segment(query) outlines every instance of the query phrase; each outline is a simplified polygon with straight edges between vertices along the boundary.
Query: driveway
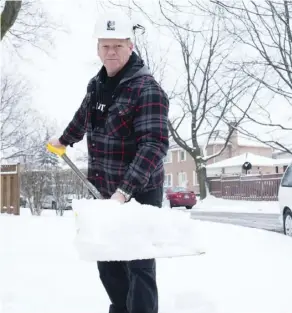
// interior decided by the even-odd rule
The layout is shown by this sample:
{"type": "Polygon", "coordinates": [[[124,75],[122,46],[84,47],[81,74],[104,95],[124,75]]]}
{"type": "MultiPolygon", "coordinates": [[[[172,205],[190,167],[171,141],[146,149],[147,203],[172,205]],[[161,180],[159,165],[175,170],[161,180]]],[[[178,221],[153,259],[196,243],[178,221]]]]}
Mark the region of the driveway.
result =
{"type": "Polygon", "coordinates": [[[217,222],[233,224],[242,226],[251,227],[273,231],[279,232],[283,232],[281,225],[279,221],[279,214],[257,213],[246,213],[224,212],[215,212],[191,211],[191,217],[198,220],[201,220],[217,222]]]}

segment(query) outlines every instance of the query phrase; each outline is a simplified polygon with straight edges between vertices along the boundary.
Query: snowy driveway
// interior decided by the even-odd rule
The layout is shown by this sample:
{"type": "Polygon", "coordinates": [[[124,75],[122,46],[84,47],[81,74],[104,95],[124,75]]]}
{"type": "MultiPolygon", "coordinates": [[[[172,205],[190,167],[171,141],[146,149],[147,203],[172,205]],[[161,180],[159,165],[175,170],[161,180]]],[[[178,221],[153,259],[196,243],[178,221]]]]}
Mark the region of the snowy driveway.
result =
{"type": "MultiPolygon", "coordinates": [[[[157,278],[160,297],[160,313],[291,313],[291,288],[292,274],[290,270],[292,255],[291,237],[281,235],[277,233],[219,223],[193,221],[196,235],[193,239],[196,244],[203,247],[206,253],[200,256],[162,259],[157,260],[157,278]]],[[[96,262],[85,262],[79,259],[73,243],[76,231],[72,212],[66,212],[63,217],[56,216],[52,210],[46,210],[41,217],[31,216],[23,210],[20,216],[0,215],[0,313],[103,313],[108,311],[109,300],[98,277],[96,262]]]]}
{"type": "Polygon", "coordinates": [[[229,212],[206,212],[198,211],[198,213],[194,209],[191,213],[192,218],[198,220],[218,222],[231,224],[262,229],[280,232],[283,232],[279,220],[279,215],[271,213],[245,213],[239,212],[241,213],[229,212]]]}

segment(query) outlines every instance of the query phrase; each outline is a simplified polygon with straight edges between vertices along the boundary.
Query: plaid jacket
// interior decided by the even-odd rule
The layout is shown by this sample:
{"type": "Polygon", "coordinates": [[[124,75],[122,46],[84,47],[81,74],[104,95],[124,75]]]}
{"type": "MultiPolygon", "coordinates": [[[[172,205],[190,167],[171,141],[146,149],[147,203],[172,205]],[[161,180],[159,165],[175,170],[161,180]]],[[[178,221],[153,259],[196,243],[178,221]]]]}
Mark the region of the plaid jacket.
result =
{"type": "Polygon", "coordinates": [[[105,198],[109,197],[119,188],[131,195],[150,190],[163,185],[164,175],[163,159],[167,153],[169,145],[167,124],[169,107],[168,97],[144,65],[142,60],[138,58],[138,60],[125,75],[114,92],[113,102],[110,107],[103,127],[93,129],[91,119],[91,107],[96,104],[92,99],[92,86],[99,83],[99,74],[89,81],[87,92],[78,110],[60,138],[60,142],[66,146],[78,142],[83,139],[85,133],[87,133],[88,159],[88,178],[105,198]]]}

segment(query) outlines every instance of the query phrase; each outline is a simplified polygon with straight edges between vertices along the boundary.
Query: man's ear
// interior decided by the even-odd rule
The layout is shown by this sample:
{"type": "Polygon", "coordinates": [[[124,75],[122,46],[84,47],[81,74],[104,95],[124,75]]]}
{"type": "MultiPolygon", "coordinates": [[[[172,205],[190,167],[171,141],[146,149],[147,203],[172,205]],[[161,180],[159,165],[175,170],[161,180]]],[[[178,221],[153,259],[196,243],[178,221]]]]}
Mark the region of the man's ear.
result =
{"type": "Polygon", "coordinates": [[[129,45],[131,52],[134,50],[134,46],[133,42],[129,39],[129,45]]]}

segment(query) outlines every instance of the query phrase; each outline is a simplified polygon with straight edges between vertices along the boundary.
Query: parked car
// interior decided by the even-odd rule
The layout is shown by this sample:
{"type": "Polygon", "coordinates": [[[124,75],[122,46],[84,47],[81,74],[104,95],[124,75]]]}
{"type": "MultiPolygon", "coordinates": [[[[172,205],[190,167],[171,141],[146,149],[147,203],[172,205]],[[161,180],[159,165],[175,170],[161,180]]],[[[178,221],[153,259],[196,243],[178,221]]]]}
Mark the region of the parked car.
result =
{"type": "Polygon", "coordinates": [[[287,168],[282,178],[279,190],[278,196],[280,208],[280,221],[282,225],[284,232],[284,234],[292,237],[292,164],[290,164],[287,168]]]}
{"type": "Polygon", "coordinates": [[[197,202],[196,195],[193,191],[188,191],[187,188],[181,187],[172,187],[166,189],[166,197],[169,202],[171,208],[174,207],[179,207],[183,206],[187,209],[192,209],[192,208],[196,203],[197,202]]]}
{"type": "Polygon", "coordinates": [[[57,201],[52,194],[48,194],[50,195],[45,196],[42,203],[42,208],[45,209],[51,209],[55,210],[59,209],[66,210],[72,210],[72,200],[74,197],[75,196],[70,194],[66,194],[59,200],[63,200],[59,204],[60,207],[58,209],[57,205],[57,201]]]}
{"type": "Polygon", "coordinates": [[[24,196],[20,195],[20,207],[21,207],[25,208],[27,205],[27,200],[24,196]]]}

